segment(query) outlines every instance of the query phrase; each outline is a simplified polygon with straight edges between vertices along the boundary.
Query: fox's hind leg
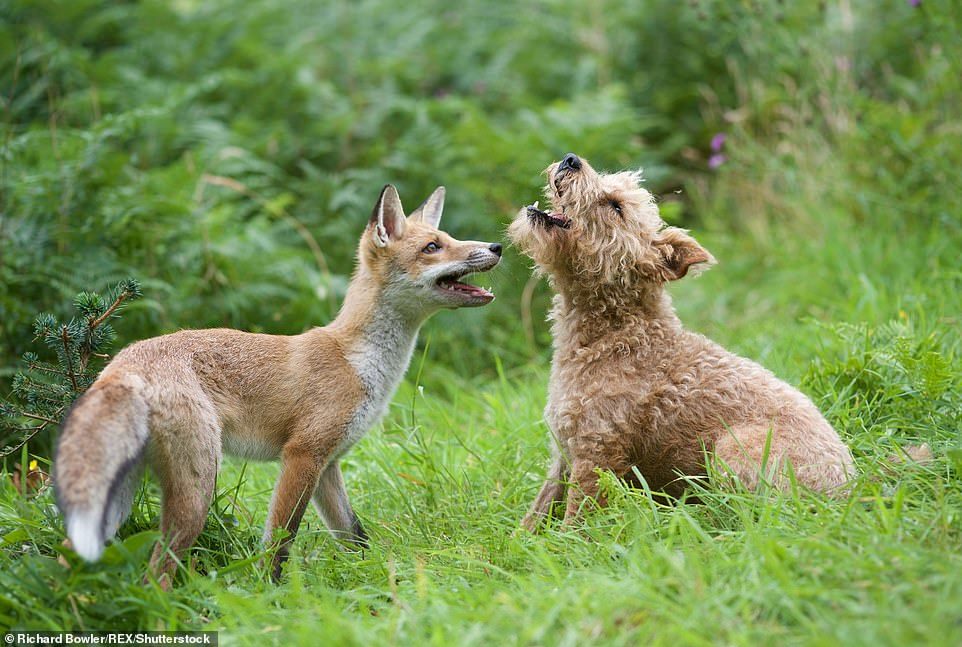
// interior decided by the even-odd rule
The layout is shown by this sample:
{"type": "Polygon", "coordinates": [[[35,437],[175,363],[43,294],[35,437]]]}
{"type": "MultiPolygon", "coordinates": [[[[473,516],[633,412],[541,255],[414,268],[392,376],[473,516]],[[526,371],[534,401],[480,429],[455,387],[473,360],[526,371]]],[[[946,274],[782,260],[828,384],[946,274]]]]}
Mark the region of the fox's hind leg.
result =
{"type": "Polygon", "coordinates": [[[119,528],[130,515],[131,509],[144,472],[142,463],[137,463],[116,482],[114,495],[110,499],[105,517],[104,533],[106,537],[113,537],[119,528]]]}
{"type": "Polygon", "coordinates": [[[161,484],[162,493],[161,542],[155,547],[151,561],[151,571],[164,589],[169,588],[172,575],[178,562],[202,531],[213,496],[220,459],[220,429],[212,416],[198,415],[189,420],[182,420],[161,432],[155,432],[150,454],[152,466],[161,484]]]}

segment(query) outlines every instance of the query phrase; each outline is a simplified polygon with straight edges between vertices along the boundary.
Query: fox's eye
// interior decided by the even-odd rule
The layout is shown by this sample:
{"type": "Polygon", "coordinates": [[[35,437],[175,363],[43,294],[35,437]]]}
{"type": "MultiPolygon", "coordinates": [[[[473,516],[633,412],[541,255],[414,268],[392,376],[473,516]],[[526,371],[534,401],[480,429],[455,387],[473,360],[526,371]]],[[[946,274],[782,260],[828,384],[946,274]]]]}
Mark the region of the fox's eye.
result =
{"type": "Polygon", "coordinates": [[[437,243],[432,241],[425,246],[422,251],[423,253],[430,254],[434,253],[440,250],[442,248],[437,243]]]}
{"type": "Polygon", "coordinates": [[[617,214],[622,215],[622,208],[620,203],[616,201],[613,200],[608,203],[611,207],[617,214]]]}

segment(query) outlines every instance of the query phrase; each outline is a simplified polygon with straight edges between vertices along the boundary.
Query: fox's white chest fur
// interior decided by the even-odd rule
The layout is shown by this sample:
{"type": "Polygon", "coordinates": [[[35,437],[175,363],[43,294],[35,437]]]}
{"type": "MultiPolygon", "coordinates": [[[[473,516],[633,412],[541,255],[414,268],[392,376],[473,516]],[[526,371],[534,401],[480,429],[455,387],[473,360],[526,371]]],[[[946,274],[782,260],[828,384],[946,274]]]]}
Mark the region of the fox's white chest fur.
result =
{"type": "Polygon", "coordinates": [[[364,332],[347,358],[357,373],[364,387],[365,393],[347,427],[344,439],[338,448],[337,455],[342,454],[352,447],[384,414],[410,362],[417,336],[418,326],[405,321],[401,317],[385,308],[385,312],[379,312],[374,321],[364,332]]]}

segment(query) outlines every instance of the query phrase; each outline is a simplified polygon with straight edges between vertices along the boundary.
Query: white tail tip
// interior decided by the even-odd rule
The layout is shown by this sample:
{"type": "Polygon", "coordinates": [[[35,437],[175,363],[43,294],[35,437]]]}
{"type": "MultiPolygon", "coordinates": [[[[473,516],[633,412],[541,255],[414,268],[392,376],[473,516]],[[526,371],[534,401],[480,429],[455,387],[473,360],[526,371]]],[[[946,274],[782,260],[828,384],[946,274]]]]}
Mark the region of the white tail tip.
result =
{"type": "Polygon", "coordinates": [[[75,552],[87,561],[93,562],[99,559],[104,549],[104,545],[100,530],[101,525],[99,516],[89,511],[80,512],[72,512],[67,522],[67,533],[75,552]]]}

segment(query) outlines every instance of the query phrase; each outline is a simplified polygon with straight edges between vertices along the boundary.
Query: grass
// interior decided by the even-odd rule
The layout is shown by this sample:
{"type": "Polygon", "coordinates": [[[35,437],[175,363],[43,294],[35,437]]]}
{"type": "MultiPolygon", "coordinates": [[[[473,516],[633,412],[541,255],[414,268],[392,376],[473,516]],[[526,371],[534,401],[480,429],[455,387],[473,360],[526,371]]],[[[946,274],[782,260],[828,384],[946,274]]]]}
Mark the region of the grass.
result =
{"type": "MultiPolygon", "coordinates": [[[[702,504],[662,505],[609,479],[612,507],[589,516],[583,526],[567,532],[555,524],[536,537],[517,531],[518,522],[539,484],[547,453],[546,433],[541,421],[547,366],[536,363],[505,369],[495,357],[499,377],[471,379],[445,368],[429,348],[417,359],[388,416],[345,460],[349,492],[373,540],[365,554],[340,553],[312,512],[298,537],[284,584],[274,587],[258,564],[260,535],[277,466],[228,461],[221,475],[213,514],[172,594],[141,584],[158,512],[155,487],[147,486],[129,522],[100,565],[84,565],[68,554],[69,568],[57,563],[62,532],[49,489],[33,499],[22,499],[5,480],[0,493],[0,526],[5,532],[0,573],[0,624],[36,628],[215,628],[228,643],[252,644],[324,641],[331,644],[580,644],[589,640],[615,644],[785,644],[957,644],[962,638],[962,501],[958,337],[946,331],[937,312],[924,318],[894,308],[895,320],[878,325],[825,325],[810,317],[819,295],[796,304],[804,312],[784,319],[765,291],[793,282],[794,264],[787,256],[752,283],[753,271],[724,261],[742,248],[745,240],[707,237],[724,264],[674,290],[683,316],[741,351],[764,356],[813,395],[854,450],[861,473],[848,499],[833,500],[803,492],[766,496],[705,490],[702,504]],[[923,465],[891,463],[897,445],[922,440],[934,446],[936,461],[923,465]],[[727,321],[713,318],[720,307],[740,309],[743,303],[752,307],[727,321]],[[435,388],[417,388],[417,378],[429,371],[435,388]]],[[[828,300],[834,309],[862,312],[866,302],[842,294],[828,300]]],[[[874,307],[886,312],[902,298],[896,290],[879,289],[874,307]]],[[[426,335],[454,322],[454,312],[429,325],[426,335]]],[[[948,298],[935,280],[929,298],[948,298]]]]}
{"type": "Polygon", "coordinates": [[[460,237],[494,239],[516,207],[536,198],[539,168],[569,147],[608,168],[645,165],[669,221],[689,228],[721,263],[703,276],[671,286],[679,312],[688,326],[767,366],[811,395],[852,449],[860,472],[847,498],[701,490],[701,502],[662,506],[608,478],[610,506],[569,531],[551,524],[537,537],[518,531],[518,522],[541,482],[549,448],[542,416],[549,358],[543,283],[526,302],[527,263],[511,251],[491,279],[500,298],[485,310],[439,314],[423,331],[421,349],[385,420],[345,458],[348,491],[373,541],[363,555],[338,551],[313,511],[305,518],[283,584],[274,587],[260,566],[260,535],[278,466],[226,460],[206,528],[170,594],[142,581],[159,511],[156,486],[147,480],[129,522],[96,566],[62,550],[63,530],[49,487],[27,498],[12,486],[12,471],[32,460],[49,464],[43,439],[6,461],[0,474],[0,629],[212,629],[227,644],[769,644],[962,645],[962,273],[957,171],[962,164],[957,111],[962,95],[960,11],[950,0],[897,3],[882,13],[873,3],[689,2],[606,3],[570,9],[555,2],[510,15],[491,3],[467,1],[463,13],[428,2],[401,11],[378,0],[327,13],[312,2],[212,3],[146,2],[116,7],[14,3],[10,22],[0,21],[1,76],[9,86],[0,172],[0,380],[30,342],[27,324],[39,308],[60,309],[74,292],[131,274],[143,279],[146,299],[117,325],[123,340],[184,327],[226,325],[288,333],[326,318],[343,288],[367,192],[396,177],[404,194],[425,194],[443,176],[451,195],[446,224],[460,237]],[[318,239],[333,273],[321,272],[291,222],[301,222],[318,239]],[[902,445],[928,442],[936,458],[923,465],[892,461],[902,445]],[[709,173],[704,165],[709,139],[726,131],[725,164],[709,173]],[[576,65],[557,55],[563,41],[576,65]]]}

